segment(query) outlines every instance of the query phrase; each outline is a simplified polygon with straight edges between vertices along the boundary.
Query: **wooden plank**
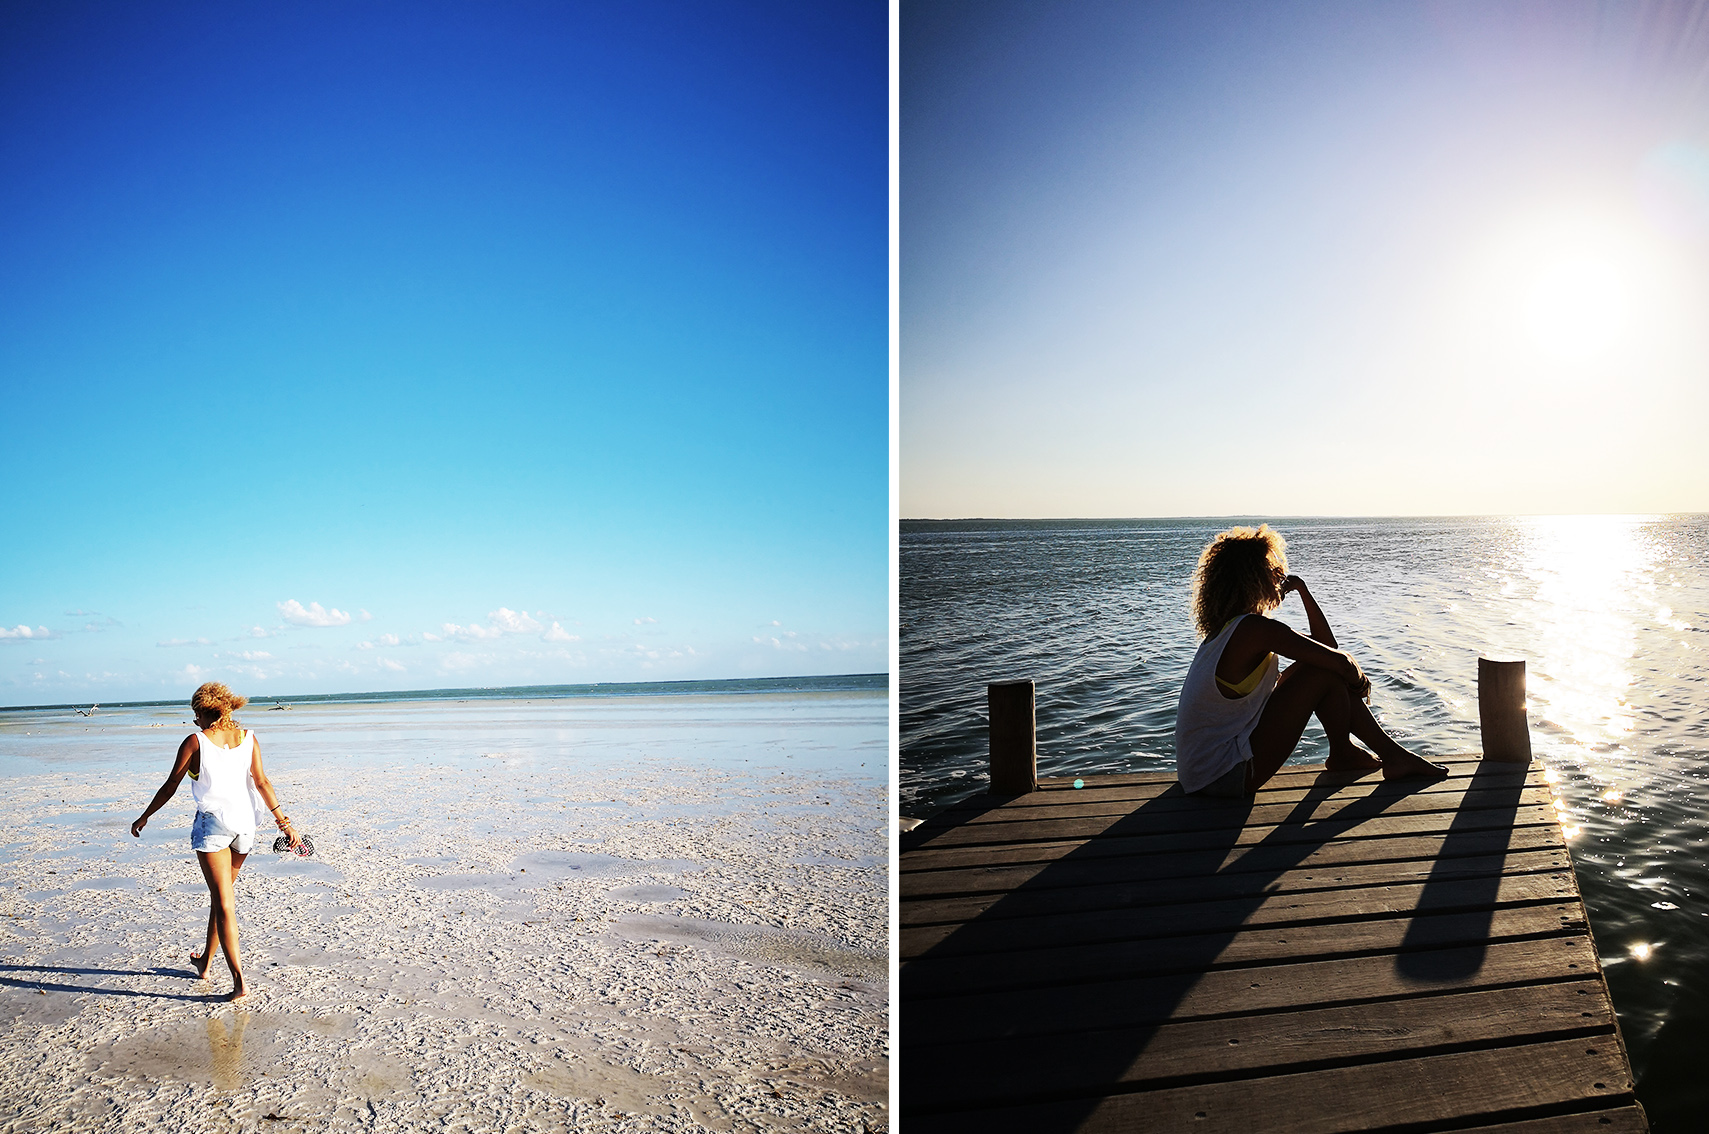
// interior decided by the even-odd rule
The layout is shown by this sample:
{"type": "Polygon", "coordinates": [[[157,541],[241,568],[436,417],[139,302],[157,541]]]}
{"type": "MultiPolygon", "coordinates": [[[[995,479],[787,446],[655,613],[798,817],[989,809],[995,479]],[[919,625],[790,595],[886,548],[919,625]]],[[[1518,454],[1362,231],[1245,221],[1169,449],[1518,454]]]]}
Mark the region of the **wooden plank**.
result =
{"type": "MultiPolygon", "coordinates": [[[[1071,778],[1043,782],[1039,791],[1019,796],[980,794],[967,797],[947,805],[932,818],[947,825],[996,808],[1009,810],[1070,805],[1088,805],[1124,801],[1131,804],[1170,797],[1186,802],[1205,797],[1189,797],[1180,791],[1173,775],[1165,773],[1152,778],[1130,782],[1128,777],[1097,777],[1084,781],[1085,787],[1074,790],[1071,778]]],[[[1380,775],[1349,776],[1326,773],[1321,765],[1303,775],[1280,775],[1265,784],[1254,796],[1258,802],[1296,801],[1332,785],[1339,794],[1359,794],[1381,789],[1386,784],[1422,792],[1461,791],[1479,770],[1476,762],[1459,766],[1443,779],[1429,782],[1383,780],[1380,775]]],[[[1502,777],[1525,780],[1523,768],[1509,772],[1484,771],[1479,779],[1492,783],[1502,777]]]]}
{"type": "Polygon", "coordinates": [[[1164,1022],[1358,1003],[1367,1004],[1440,990],[1473,990],[1525,983],[1556,981],[1565,973],[1584,978],[1570,981],[1579,995],[1607,997],[1603,984],[1590,978],[1598,973],[1596,951],[1587,933],[1495,943],[1441,950],[1435,957],[1446,979],[1431,982],[1409,979],[1397,970],[1395,954],[1384,954],[1166,975],[1145,973],[1095,982],[969,992],[933,999],[902,996],[899,1006],[903,1043],[911,1048],[934,1043],[964,1043],[977,1036],[1017,1041],[1074,1031],[1138,1026],[1164,1022]]]}
{"type": "Polygon", "coordinates": [[[1437,1128],[1504,1130],[1645,1130],[1550,790],[1537,767],[1506,769],[1460,757],[1445,781],[1408,785],[1326,776],[1321,768],[1285,772],[1248,801],[1185,797],[1167,773],[1088,778],[1080,790],[1054,778],[1026,797],[969,797],[913,834],[900,861],[902,1113],[934,1130],[1122,1129],[1367,1130],[1406,1134],[1437,1128]]]}
{"type": "Polygon", "coordinates": [[[1374,1012],[1369,1004],[1066,1034],[1027,1047],[1025,1060],[1014,1060],[1015,1042],[1010,1039],[979,1039],[960,1045],[903,1046],[902,1104],[904,1111],[985,1106],[1050,1096],[1093,1094],[1297,1071],[1486,1045],[1561,1038],[1575,1034],[1601,1038],[1584,1046],[1614,1045],[1615,1018],[1606,1004],[1593,1001],[1572,984],[1549,984],[1397,1000],[1374,1012]]]}
{"type": "Polygon", "coordinates": [[[1312,821],[1321,821],[1338,809],[1353,806],[1417,811],[1512,805],[1515,799],[1531,805],[1551,803],[1555,795],[1545,785],[1528,785],[1520,778],[1510,777],[1507,782],[1496,784],[1467,780],[1440,781],[1426,785],[1363,785],[1326,794],[1304,791],[1261,796],[1254,800],[1207,799],[1172,793],[1137,803],[1130,799],[1082,799],[1071,797],[1052,802],[1012,803],[966,814],[959,825],[1034,822],[1050,819],[1131,816],[1151,824],[1168,815],[1168,822],[1180,825],[1274,824],[1289,820],[1304,807],[1312,821]]]}
{"type": "Polygon", "coordinates": [[[1345,922],[1376,918],[1402,918],[1530,903],[1557,903],[1577,897],[1571,869],[1563,867],[1547,873],[1519,875],[1492,874],[1482,878],[1341,890],[1272,894],[1246,898],[1127,908],[1078,910],[1068,917],[1052,910],[1016,916],[908,926],[900,933],[900,955],[905,959],[1027,950],[1101,941],[1138,941],[1191,934],[1244,933],[1289,926],[1323,927],[1328,934],[1346,935],[1351,929],[1345,922]]]}
{"type": "MultiPolygon", "coordinates": [[[[1422,834],[1399,833],[1383,837],[1334,840],[1308,846],[1304,853],[1295,845],[1245,845],[1229,849],[1226,857],[1207,865],[1203,850],[1161,851],[1141,839],[1076,840],[990,847],[976,846],[920,849],[901,859],[901,884],[931,893],[930,872],[961,869],[1050,866],[1060,870],[1098,869],[1097,860],[1123,858],[1150,877],[1202,876],[1213,872],[1225,874],[1244,869],[1259,871],[1355,863],[1439,858],[1445,849],[1446,830],[1422,834]]],[[[1499,853],[1506,849],[1563,848],[1559,825],[1552,815],[1543,822],[1506,829],[1498,826],[1481,831],[1454,830],[1455,844],[1467,855],[1499,853]]]]}
{"type": "MultiPolygon", "coordinates": [[[[1577,901],[1481,911],[1425,915],[1401,915],[1374,920],[1198,934],[1143,940],[1116,940],[990,953],[930,955],[902,961],[900,983],[909,997],[1056,983],[1079,983],[1134,976],[1144,972],[1203,971],[1210,968],[1397,951],[1409,943],[1433,948],[1584,929],[1583,906],[1577,901]]],[[[1433,967],[1420,959],[1417,968],[1433,967]]]]}
{"type": "Polygon", "coordinates": [[[1046,914],[1066,914],[1084,910],[1133,907],[1363,887],[1396,885],[1497,875],[1541,873],[1571,867],[1564,850],[1534,849],[1494,855],[1353,864],[1336,868],[1218,873],[1205,877],[1153,877],[1144,859],[1103,859],[1087,865],[1092,868],[1062,877],[1070,863],[1052,871],[1034,867],[1003,870],[968,869],[907,876],[900,884],[900,918],[903,926],[1046,914]]]}
{"type": "MultiPolygon", "coordinates": [[[[1174,772],[1141,773],[1098,774],[1090,777],[1063,776],[1041,777],[1036,791],[1015,797],[977,793],[949,803],[933,816],[933,821],[959,821],[959,813],[984,810],[994,805],[1018,807],[1056,805],[1063,797],[1151,799],[1178,787],[1174,772]],[[1075,780],[1082,780],[1083,788],[1073,788],[1075,780]]],[[[1354,790],[1386,783],[1378,773],[1357,776],[1329,773],[1323,764],[1286,765],[1256,793],[1260,799],[1285,792],[1302,793],[1329,782],[1354,790]]],[[[1457,780],[1467,780],[1481,772],[1486,777],[1509,772],[1508,766],[1487,766],[1474,754],[1431,757],[1451,767],[1449,776],[1421,790],[1436,790],[1457,780]]],[[[1512,774],[1522,779],[1527,769],[1513,765],[1512,774]]]]}
{"type": "Polygon", "coordinates": [[[1636,1104],[1573,1114],[1479,1126],[1461,1130],[1457,1134],[1647,1134],[1649,1127],[1644,1111],[1636,1104]]]}
{"type": "Polygon", "coordinates": [[[1142,825],[1121,817],[1103,817],[1084,820],[1065,819],[999,824],[965,825],[936,834],[929,845],[941,847],[1102,838],[1129,838],[1145,840],[1148,849],[1155,851],[1255,844],[1264,841],[1321,843],[1331,838],[1372,837],[1395,834],[1416,834],[1452,828],[1456,831],[1500,829],[1559,821],[1553,806],[1532,805],[1481,810],[1412,812],[1402,809],[1371,814],[1349,808],[1334,817],[1313,817],[1310,822],[1165,830],[1168,824],[1142,825]]]}
{"type": "Polygon", "coordinates": [[[1094,1099],[1054,1101],[934,1114],[929,1122],[933,1131],[1082,1131],[1187,1130],[1249,1134],[1257,1128],[1268,1134],[1354,1134],[1421,1121],[1440,1126],[1502,1116],[1529,1117],[1538,1112],[1568,1112],[1631,1103],[1632,1084],[1617,1044],[1569,1039],[1490,1050],[1478,1050],[1233,1081],[1109,1095],[1094,1099]],[[1429,1100],[1428,1112],[1397,1105],[1401,1099],[1429,1100]]]}

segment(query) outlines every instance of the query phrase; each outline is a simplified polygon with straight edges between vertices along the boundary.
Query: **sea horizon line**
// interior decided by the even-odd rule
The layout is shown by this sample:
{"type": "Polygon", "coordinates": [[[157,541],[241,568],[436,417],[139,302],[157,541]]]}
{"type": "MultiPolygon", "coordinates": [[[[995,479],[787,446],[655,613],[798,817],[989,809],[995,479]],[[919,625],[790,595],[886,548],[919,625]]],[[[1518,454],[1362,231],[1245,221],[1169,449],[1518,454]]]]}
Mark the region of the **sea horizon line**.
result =
{"type": "MultiPolygon", "coordinates": [[[[312,694],[257,695],[248,700],[249,709],[263,708],[262,702],[274,704],[303,704],[462,699],[502,700],[523,696],[541,699],[570,699],[593,696],[664,696],[688,693],[713,693],[731,695],[777,692],[835,692],[877,690],[889,691],[889,673],[863,673],[766,677],[747,677],[639,682],[600,682],[554,685],[498,686],[312,694]]],[[[188,705],[188,697],[103,703],[111,709],[188,705]]],[[[74,702],[57,704],[0,706],[0,713],[66,709],[81,710],[85,704],[103,705],[99,702],[74,702]]]]}

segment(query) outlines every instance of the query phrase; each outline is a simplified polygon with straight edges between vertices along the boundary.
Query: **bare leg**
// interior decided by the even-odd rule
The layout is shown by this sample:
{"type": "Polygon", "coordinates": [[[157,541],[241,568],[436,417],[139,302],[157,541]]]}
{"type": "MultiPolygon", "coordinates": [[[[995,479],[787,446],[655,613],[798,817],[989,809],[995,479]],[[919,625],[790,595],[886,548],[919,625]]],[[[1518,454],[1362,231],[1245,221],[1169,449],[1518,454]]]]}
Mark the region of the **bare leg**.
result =
{"type": "MultiPolygon", "coordinates": [[[[1348,693],[1348,725],[1342,736],[1350,731],[1372,749],[1380,759],[1385,779],[1408,778],[1440,779],[1448,774],[1447,766],[1427,761],[1398,744],[1382,729],[1364,702],[1348,693]]],[[[1321,710],[1318,715],[1330,737],[1331,753],[1327,765],[1331,770],[1369,769],[1375,765],[1369,756],[1351,745],[1347,745],[1355,755],[1342,758],[1339,768],[1336,752],[1336,738],[1321,710]]],[[[1302,586],[1301,597],[1307,612],[1313,638],[1333,648],[1337,646],[1333,632],[1318,606],[1302,586]]]]}
{"type": "Polygon", "coordinates": [[[197,852],[198,860],[210,891],[211,912],[213,916],[219,946],[223,951],[234,980],[234,989],[225,999],[234,1000],[247,995],[242,972],[235,907],[233,856],[228,848],[213,852],[197,852]]]}
{"type": "MultiPolygon", "coordinates": [[[[200,954],[191,953],[190,959],[198,979],[206,979],[217,945],[217,935],[218,909],[217,904],[211,900],[204,947],[200,954]]],[[[247,855],[231,852],[231,873],[233,885],[247,855]]]]}
{"type": "Polygon", "coordinates": [[[1351,731],[1367,744],[1381,759],[1385,779],[1410,778],[1441,779],[1449,773],[1448,766],[1424,760],[1391,738],[1374,718],[1368,706],[1356,698],[1350,698],[1351,718],[1351,731]]]}
{"type": "Polygon", "coordinates": [[[1270,779],[1296,748],[1309,718],[1316,714],[1330,742],[1329,769],[1337,771],[1371,771],[1381,766],[1380,762],[1351,742],[1349,733],[1354,721],[1352,699],[1346,686],[1329,671],[1313,666],[1294,664],[1285,671],[1264,708],[1249,741],[1254,756],[1248,787],[1253,789],[1270,779]]]}

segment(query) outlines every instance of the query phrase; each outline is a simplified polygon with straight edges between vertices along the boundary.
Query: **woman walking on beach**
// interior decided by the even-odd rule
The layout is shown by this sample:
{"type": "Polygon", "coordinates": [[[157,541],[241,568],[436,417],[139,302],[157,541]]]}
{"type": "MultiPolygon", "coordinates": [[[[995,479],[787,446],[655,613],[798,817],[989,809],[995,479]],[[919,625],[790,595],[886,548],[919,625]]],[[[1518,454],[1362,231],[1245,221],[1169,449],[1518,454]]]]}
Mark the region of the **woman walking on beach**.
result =
{"type": "Polygon", "coordinates": [[[1185,792],[1224,797],[1251,795],[1281,767],[1297,746],[1309,717],[1316,714],[1329,740],[1328,770],[1361,772],[1380,768],[1386,778],[1442,778],[1449,769],[1416,756],[1387,735],[1366,706],[1371,684],[1354,658],[1337,648],[1331,629],[1303,580],[1288,573],[1283,537],[1263,524],[1258,529],[1234,528],[1218,534],[1202,552],[1193,579],[1192,612],[1201,641],[1177,703],[1176,738],[1178,779],[1185,792]],[[1298,593],[1308,618],[1309,638],[1266,616],[1290,593],[1298,593]],[[1278,656],[1294,660],[1285,672],[1279,670],[1278,656]],[[1375,755],[1352,743],[1356,735],[1375,755]]]}
{"type": "Polygon", "coordinates": [[[190,955],[198,977],[205,980],[217,946],[223,950],[235,984],[227,1000],[242,998],[247,991],[242,971],[235,908],[235,879],[253,845],[260,814],[267,812],[295,847],[301,841],[288,817],[283,815],[273,788],[263,770],[258,740],[231,717],[232,712],[248,703],[222,683],[207,683],[198,688],[190,700],[200,732],[187,737],[179,747],[170,773],[142,815],[130,826],[133,836],[139,837],[149,818],[172,798],[187,772],[191,779],[196,811],[191,840],[210,893],[210,910],[203,952],[190,955]]]}

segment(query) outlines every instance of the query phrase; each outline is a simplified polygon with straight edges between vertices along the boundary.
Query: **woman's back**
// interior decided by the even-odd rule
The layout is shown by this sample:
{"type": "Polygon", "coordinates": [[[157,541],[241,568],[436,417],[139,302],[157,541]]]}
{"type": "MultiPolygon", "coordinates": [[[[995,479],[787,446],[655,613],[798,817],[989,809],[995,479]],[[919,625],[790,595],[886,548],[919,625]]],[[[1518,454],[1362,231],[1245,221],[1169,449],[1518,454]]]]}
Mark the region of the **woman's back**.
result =
{"type": "Polygon", "coordinates": [[[251,770],[254,748],[254,735],[247,730],[216,729],[198,734],[198,769],[192,778],[192,793],[197,810],[213,815],[227,830],[247,835],[256,829],[255,809],[251,797],[251,770]],[[233,732],[239,733],[236,743],[229,747],[221,744],[215,735],[231,741],[233,732]]]}

